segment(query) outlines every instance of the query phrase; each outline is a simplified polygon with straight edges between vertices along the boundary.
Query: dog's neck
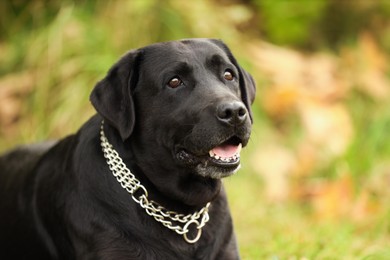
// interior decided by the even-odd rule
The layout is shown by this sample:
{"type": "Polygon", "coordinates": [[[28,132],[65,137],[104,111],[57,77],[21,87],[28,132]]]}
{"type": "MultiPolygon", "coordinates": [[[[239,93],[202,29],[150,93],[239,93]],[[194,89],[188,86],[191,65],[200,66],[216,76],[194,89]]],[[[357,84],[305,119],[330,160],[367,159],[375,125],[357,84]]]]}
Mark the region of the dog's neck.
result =
{"type": "Polygon", "coordinates": [[[155,201],[150,199],[148,191],[140,181],[128,168],[112,145],[109,142],[104,132],[104,120],[101,126],[100,135],[101,145],[104,156],[111,172],[124,189],[129,193],[135,202],[144,209],[147,214],[168,228],[183,236],[184,240],[189,243],[193,243],[197,242],[201,235],[202,229],[209,220],[209,216],[208,212],[210,204],[210,201],[198,211],[188,214],[184,214],[167,209],[155,201]],[[191,233],[189,228],[191,225],[195,225],[197,231],[195,236],[189,237],[187,236],[191,233]]]}
{"type": "MultiPolygon", "coordinates": [[[[163,159],[161,158],[150,158],[148,151],[145,147],[151,148],[151,145],[146,145],[131,137],[123,141],[120,137],[117,130],[106,123],[104,127],[104,132],[108,139],[132,173],[133,173],[148,190],[149,195],[152,199],[173,210],[179,209],[188,212],[200,209],[220,195],[222,184],[221,180],[211,179],[207,179],[197,175],[184,167],[177,166],[172,158],[164,158],[164,163],[154,161],[163,159]],[[163,165],[163,168],[156,168],[156,165],[163,165]]],[[[167,154],[171,154],[169,151],[167,154]]]]}

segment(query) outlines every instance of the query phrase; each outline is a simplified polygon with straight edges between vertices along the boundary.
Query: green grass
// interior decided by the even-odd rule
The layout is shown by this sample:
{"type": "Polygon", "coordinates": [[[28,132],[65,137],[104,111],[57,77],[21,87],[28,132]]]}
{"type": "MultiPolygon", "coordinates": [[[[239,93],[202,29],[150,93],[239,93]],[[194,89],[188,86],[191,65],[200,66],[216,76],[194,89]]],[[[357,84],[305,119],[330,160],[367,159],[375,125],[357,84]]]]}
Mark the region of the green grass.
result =
{"type": "Polygon", "coordinates": [[[256,179],[256,174],[245,172],[241,172],[230,180],[225,181],[228,192],[241,253],[243,259],[388,259],[390,252],[388,245],[390,241],[389,235],[390,223],[389,212],[382,212],[365,223],[354,223],[345,218],[337,221],[318,220],[306,209],[298,203],[290,202],[277,204],[264,200],[261,181],[256,179]]]}

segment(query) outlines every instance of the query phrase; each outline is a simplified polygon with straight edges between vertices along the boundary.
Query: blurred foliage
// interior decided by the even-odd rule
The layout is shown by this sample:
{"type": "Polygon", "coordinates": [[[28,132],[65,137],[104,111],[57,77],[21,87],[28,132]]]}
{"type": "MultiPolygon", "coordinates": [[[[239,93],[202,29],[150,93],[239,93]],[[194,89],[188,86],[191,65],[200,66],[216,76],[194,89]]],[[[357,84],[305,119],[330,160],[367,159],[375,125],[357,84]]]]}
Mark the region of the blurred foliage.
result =
{"type": "Polygon", "coordinates": [[[250,145],[243,153],[243,168],[238,175],[225,180],[228,191],[243,259],[390,259],[390,144],[387,137],[390,130],[389,83],[390,18],[390,2],[386,0],[328,0],[201,0],[195,1],[161,0],[104,1],[88,0],[17,0],[0,2],[0,152],[19,144],[62,137],[77,130],[94,112],[88,100],[93,86],[125,51],[155,42],[194,37],[221,38],[228,44],[240,62],[254,77],[258,85],[258,94],[254,105],[255,123],[250,145]]]}
{"type": "Polygon", "coordinates": [[[309,49],[328,48],[336,49],[342,45],[357,40],[358,34],[362,31],[370,31],[374,33],[377,40],[388,49],[390,48],[389,29],[387,28],[389,24],[388,18],[390,14],[390,2],[386,0],[371,1],[369,0],[313,0],[279,0],[275,1],[269,0],[251,0],[256,8],[257,18],[257,30],[260,30],[266,38],[276,44],[291,45],[307,50],[309,49]]]}

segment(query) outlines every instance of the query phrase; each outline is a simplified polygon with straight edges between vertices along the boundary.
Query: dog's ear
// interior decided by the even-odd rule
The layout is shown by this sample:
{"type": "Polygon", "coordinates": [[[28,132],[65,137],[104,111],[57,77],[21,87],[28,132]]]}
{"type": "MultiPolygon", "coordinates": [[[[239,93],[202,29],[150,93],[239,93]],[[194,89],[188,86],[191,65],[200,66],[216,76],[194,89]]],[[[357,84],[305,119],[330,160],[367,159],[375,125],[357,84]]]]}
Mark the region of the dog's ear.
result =
{"type": "Polygon", "coordinates": [[[233,64],[235,65],[238,70],[239,74],[239,83],[241,95],[241,98],[245,105],[250,115],[251,120],[253,123],[253,117],[251,107],[254,101],[256,93],[256,85],[254,80],[252,76],[240,66],[228,47],[222,41],[213,39],[210,41],[212,42],[224,50],[233,64]]]}
{"type": "Polygon", "coordinates": [[[238,69],[239,73],[239,82],[241,94],[241,98],[247,108],[248,111],[252,122],[253,122],[253,116],[252,112],[251,107],[254,101],[256,93],[256,86],[253,77],[246,71],[235,61],[235,65],[238,69]]]}
{"type": "Polygon", "coordinates": [[[97,111],[104,119],[109,124],[116,128],[119,132],[122,139],[123,140],[127,139],[131,134],[134,128],[135,122],[135,115],[134,104],[132,95],[132,91],[137,83],[138,79],[138,72],[140,51],[136,50],[127,53],[114,65],[111,68],[104,79],[97,83],[90,96],[90,100],[97,111]]]}

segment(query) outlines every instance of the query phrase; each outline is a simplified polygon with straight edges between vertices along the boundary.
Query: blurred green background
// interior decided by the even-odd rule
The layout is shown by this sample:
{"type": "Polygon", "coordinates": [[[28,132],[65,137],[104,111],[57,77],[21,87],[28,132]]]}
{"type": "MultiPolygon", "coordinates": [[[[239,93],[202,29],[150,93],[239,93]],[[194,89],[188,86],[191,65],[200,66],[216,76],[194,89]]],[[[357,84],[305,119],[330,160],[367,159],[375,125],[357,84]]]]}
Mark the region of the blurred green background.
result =
{"type": "Polygon", "coordinates": [[[237,175],[225,180],[241,252],[242,259],[390,259],[390,124],[389,52],[390,48],[390,1],[384,0],[328,0],[208,0],[188,1],[168,0],[101,1],[18,0],[0,2],[0,152],[19,144],[60,138],[76,131],[94,112],[89,102],[89,94],[96,83],[125,51],[155,42],[195,37],[219,38],[227,43],[240,62],[254,77],[257,83],[257,98],[254,105],[255,123],[251,141],[243,156],[243,168],[237,175]]]}

